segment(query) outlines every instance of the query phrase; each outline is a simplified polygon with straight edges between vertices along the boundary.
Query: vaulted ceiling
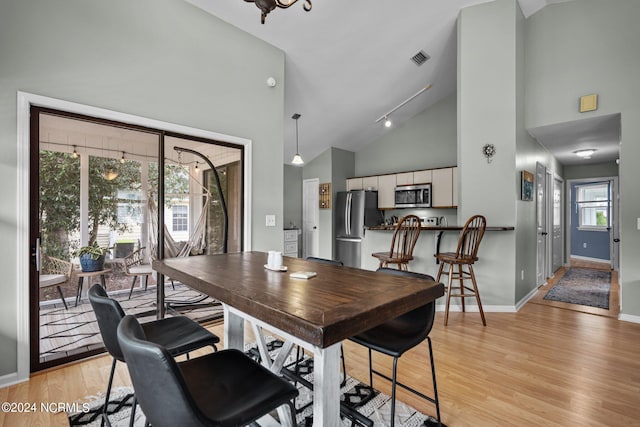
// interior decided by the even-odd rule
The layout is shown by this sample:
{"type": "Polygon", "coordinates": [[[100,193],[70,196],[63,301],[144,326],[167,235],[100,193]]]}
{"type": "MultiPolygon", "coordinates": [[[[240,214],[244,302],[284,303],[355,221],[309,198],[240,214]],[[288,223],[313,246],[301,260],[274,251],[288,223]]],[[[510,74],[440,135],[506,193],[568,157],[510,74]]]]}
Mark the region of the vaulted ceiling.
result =
{"type": "MultiPolygon", "coordinates": [[[[302,0],[287,9],[276,9],[267,15],[265,25],[260,24],[260,11],[254,3],[238,0],[185,0],[219,18],[283,50],[286,56],[285,73],[285,123],[284,160],[289,163],[295,153],[295,121],[290,117],[295,113],[301,114],[298,124],[300,152],[307,162],[331,146],[356,151],[390,130],[376,120],[427,86],[432,86],[389,115],[394,128],[440,100],[456,92],[456,20],[460,9],[490,0],[404,0],[400,2],[361,0],[314,0],[311,12],[304,12],[302,0]],[[410,59],[420,51],[431,57],[419,67],[410,59]]],[[[517,0],[526,18],[549,4],[572,0],[517,0]]],[[[560,141],[566,142],[570,135],[553,135],[548,132],[566,130],[560,127],[539,131],[548,139],[556,142],[548,147],[553,153],[560,141]]]]}

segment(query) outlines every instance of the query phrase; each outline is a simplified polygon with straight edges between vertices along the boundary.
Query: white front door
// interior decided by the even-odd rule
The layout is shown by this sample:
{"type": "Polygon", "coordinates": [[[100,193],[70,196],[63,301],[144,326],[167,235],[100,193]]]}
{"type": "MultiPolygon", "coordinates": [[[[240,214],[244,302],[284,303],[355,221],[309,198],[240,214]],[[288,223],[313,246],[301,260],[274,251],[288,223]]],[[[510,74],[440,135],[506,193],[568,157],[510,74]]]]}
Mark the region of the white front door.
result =
{"type": "Polygon", "coordinates": [[[319,178],[312,179],[304,179],[303,184],[303,258],[312,256],[317,258],[319,254],[319,178]]]}

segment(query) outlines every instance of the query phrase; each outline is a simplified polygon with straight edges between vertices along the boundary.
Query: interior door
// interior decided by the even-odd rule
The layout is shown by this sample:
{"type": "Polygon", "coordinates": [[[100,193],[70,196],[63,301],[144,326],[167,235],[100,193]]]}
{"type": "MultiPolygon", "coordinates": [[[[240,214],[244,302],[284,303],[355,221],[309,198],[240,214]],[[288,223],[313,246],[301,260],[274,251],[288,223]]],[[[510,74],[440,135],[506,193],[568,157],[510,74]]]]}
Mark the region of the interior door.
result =
{"type": "Polygon", "coordinates": [[[546,192],[546,167],[537,162],[536,167],[536,212],[537,254],[536,281],[539,286],[546,282],[547,243],[548,232],[547,229],[547,209],[546,205],[547,201],[546,192]]]}
{"type": "Polygon", "coordinates": [[[618,182],[617,178],[613,178],[610,183],[610,189],[611,193],[610,200],[610,210],[611,208],[610,221],[610,250],[611,268],[617,272],[619,269],[619,244],[620,240],[619,225],[619,209],[618,186],[618,182]]]}
{"type": "Polygon", "coordinates": [[[303,182],[303,258],[311,256],[319,257],[319,209],[318,205],[319,199],[319,178],[305,179],[303,182]]]}
{"type": "Polygon", "coordinates": [[[552,272],[557,271],[563,264],[563,217],[562,210],[563,202],[562,204],[563,194],[563,182],[559,177],[554,178],[553,199],[553,220],[552,241],[553,239],[552,248],[552,272]]]}

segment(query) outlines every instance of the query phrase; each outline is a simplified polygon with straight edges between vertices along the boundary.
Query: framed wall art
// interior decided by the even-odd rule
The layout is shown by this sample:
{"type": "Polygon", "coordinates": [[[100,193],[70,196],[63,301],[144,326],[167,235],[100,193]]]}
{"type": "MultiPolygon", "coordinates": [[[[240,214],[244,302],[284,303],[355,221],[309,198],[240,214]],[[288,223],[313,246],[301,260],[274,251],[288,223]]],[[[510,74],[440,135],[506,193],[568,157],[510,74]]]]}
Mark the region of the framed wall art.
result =
{"type": "Polygon", "coordinates": [[[530,172],[523,170],[521,173],[521,200],[526,201],[533,201],[534,187],[534,175],[530,172]]]}

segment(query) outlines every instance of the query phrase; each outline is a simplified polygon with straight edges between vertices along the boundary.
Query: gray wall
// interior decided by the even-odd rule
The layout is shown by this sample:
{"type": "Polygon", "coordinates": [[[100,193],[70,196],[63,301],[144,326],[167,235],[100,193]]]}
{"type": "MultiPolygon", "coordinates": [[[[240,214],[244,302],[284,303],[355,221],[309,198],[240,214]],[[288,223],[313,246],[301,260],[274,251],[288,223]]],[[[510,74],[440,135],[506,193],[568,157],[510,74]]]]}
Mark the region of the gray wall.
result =
{"type": "Polygon", "coordinates": [[[618,176],[618,165],[613,161],[611,162],[594,164],[590,165],[580,165],[564,166],[564,180],[589,178],[610,177],[618,176]]]}
{"type": "Polygon", "coordinates": [[[0,267],[4,279],[0,284],[0,379],[17,370],[16,244],[17,238],[16,198],[17,166],[16,94],[18,90],[216,132],[247,138],[253,141],[253,163],[252,175],[253,249],[264,250],[282,246],[282,227],[268,228],[264,226],[264,214],[276,214],[280,225],[283,212],[283,125],[284,84],[269,89],[264,82],[269,75],[284,82],[284,53],[180,0],[116,0],[107,2],[94,0],[27,0],[0,2],[0,144],[3,154],[0,164],[0,196],[3,202],[0,208],[0,235],[3,241],[0,250],[0,267]]]}
{"type": "Polygon", "coordinates": [[[284,177],[283,190],[284,194],[283,207],[283,226],[286,228],[290,228],[294,226],[298,228],[302,228],[302,184],[303,168],[298,166],[284,165],[284,177]]]}
{"type": "MultiPolygon", "coordinates": [[[[320,183],[332,183],[332,201],[334,201],[338,191],[344,191],[346,188],[346,178],[350,177],[354,175],[354,153],[349,151],[331,147],[312,160],[305,164],[302,174],[304,179],[318,178],[320,183]]],[[[330,209],[319,209],[319,252],[318,256],[332,259],[334,255],[334,223],[333,219],[334,215],[334,205],[333,202],[330,209]]]]}
{"type": "Polygon", "coordinates": [[[527,127],[535,127],[607,114],[621,113],[621,130],[622,140],[619,170],[620,204],[620,281],[622,289],[621,318],[640,316],[640,265],[637,261],[637,255],[640,251],[640,232],[637,228],[637,219],[640,206],[640,193],[636,189],[640,176],[637,160],[640,156],[640,106],[638,102],[637,80],[640,61],[637,44],[640,39],[640,26],[636,25],[640,12],[640,3],[636,0],[581,0],[547,6],[528,20],[525,50],[528,74],[526,90],[529,107],[526,114],[527,127]],[[578,97],[592,93],[599,94],[598,110],[590,113],[578,113],[578,97]]]}
{"type": "Polygon", "coordinates": [[[456,97],[452,95],[440,101],[434,105],[398,127],[392,129],[382,137],[370,143],[365,147],[357,152],[355,159],[355,176],[362,176],[452,166],[457,165],[456,152],[456,97]]]}

